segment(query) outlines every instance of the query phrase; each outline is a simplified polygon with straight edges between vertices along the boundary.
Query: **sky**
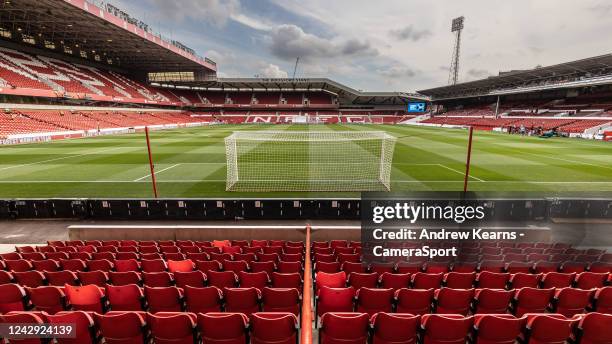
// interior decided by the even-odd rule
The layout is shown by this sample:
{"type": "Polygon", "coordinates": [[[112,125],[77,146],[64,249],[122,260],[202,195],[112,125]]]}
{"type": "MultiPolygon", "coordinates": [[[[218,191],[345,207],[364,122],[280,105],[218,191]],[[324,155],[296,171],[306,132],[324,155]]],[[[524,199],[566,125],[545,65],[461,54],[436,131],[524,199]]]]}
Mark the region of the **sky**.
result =
{"type": "Polygon", "coordinates": [[[455,36],[450,31],[451,19],[465,15],[465,28],[462,35],[459,81],[464,82],[496,75],[501,71],[534,68],[609,53],[612,49],[612,1],[606,0],[303,0],[107,0],[111,3],[150,25],[154,31],[181,42],[195,50],[199,55],[209,57],[218,63],[218,77],[292,77],[296,59],[300,58],[295,77],[303,78],[326,77],[363,91],[392,91],[411,92],[447,84],[455,36]]]}

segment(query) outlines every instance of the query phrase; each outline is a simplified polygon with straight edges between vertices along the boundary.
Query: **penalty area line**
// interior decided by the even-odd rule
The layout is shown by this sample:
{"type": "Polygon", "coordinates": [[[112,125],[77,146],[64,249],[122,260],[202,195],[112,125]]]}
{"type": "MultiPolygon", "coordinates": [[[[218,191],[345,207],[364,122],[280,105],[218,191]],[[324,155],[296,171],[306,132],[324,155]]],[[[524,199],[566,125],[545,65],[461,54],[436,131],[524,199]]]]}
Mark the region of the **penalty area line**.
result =
{"type": "MultiPolygon", "coordinates": [[[[465,176],[465,173],[447,166],[443,164],[435,164],[437,165],[444,168],[462,175],[465,176]]],[[[467,176],[481,182],[487,182],[484,180],[471,175],[467,176]]]]}
{"type": "MultiPolygon", "coordinates": [[[[180,163],[176,164],[158,171],[153,172],[157,175],[159,175],[158,174],[171,169],[180,165],[182,165],[180,163]]],[[[148,174],[144,176],[133,180],[133,182],[139,182],[151,176],[151,174],[148,174]]]]}

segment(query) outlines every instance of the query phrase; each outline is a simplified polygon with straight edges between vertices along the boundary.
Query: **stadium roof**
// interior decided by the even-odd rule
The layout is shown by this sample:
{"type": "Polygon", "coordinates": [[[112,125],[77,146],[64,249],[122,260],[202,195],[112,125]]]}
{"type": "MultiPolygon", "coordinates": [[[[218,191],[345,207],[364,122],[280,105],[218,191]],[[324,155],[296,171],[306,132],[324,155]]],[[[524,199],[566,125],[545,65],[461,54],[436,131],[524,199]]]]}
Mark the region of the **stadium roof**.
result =
{"type": "Polygon", "coordinates": [[[412,101],[427,101],[428,98],[418,94],[399,92],[366,92],[354,89],[332,80],[324,78],[219,78],[215,80],[203,81],[189,81],[153,84],[165,87],[215,91],[219,90],[230,91],[265,91],[269,92],[296,91],[325,91],[337,95],[342,104],[365,105],[402,105],[412,101]]]}
{"type": "Polygon", "coordinates": [[[438,100],[495,95],[523,93],[562,88],[571,88],[604,84],[612,84],[612,53],[580,60],[527,70],[522,70],[500,73],[500,75],[479,80],[418,91],[421,94],[431,97],[433,101],[438,100]]]}
{"type": "Polygon", "coordinates": [[[1,0],[0,5],[0,29],[20,34],[24,37],[30,37],[35,41],[45,41],[52,42],[61,49],[68,47],[72,49],[75,56],[79,56],[81,50],[91,55],[97,54],[105,59],[111,58],[113,66],[142,72],[177,71],[199,71],[211,73],[216,71],[216,65],[213,61],[197,56],[189,49],[176,42],[172,42],[150,31],[144,23],[129,22],[95,5],[89,0],[1,0]]]}

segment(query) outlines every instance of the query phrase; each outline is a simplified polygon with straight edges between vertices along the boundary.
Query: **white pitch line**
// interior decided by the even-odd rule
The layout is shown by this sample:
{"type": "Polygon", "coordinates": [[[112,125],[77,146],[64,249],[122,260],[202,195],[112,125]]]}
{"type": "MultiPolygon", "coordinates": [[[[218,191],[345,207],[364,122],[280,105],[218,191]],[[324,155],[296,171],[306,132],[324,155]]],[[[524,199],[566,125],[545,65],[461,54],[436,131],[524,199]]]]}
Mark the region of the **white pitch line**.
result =
{"type": "MultiPolygon", "coordinates": [[[[30,183],[34,184],[53,183],[148,183],[151,181],[145,180],[136,181],[130,180],[50,180],[46,181],[34,180],[9,180],[1,181],[0,179],[0,184],[25,184],[30,183]]],[[[486,181],[482,180],[478,182],[490,184],[519,184],[523,183],[532,184],[557,184],[561,185],[565,184],[608,185],[612,185],[612,181],[523,181],[519,180],[491,181],[492,180],[486,181]]],[[[217,180],[158,180],[157,183],[226,183],[225,179],[219,179],[217,180]]],[[[463,181],[455,180],[397,180],[390,183],[397,183],[395,184],[408,183],[463,183],[463,181]]]]}
{"type": "Polygon", "coordinates": [[[612,169],[612,167],[581,161],[566,159],[551,156],[527,152],[522,152],[522,154],[526,154],[535,156],[540,157],[552,159],[566,162],[591,166],[607,169],[612,169]]]}
{"type": "MultiPolygon", "coordinates": [[[[182,164],[179,163],[177,164],[176,164],[158,171],[153,172],[156,174],[156,175],[163,172],[178,166],[182,164]]],[[[151,173],[140,178],[133,180],[133,182],[138,182],[151,176],[151,173]]]]}
{"type": "MultiPolygon", "coordinates": [[[[455,169],[449,167],[443,164],[435,164],[437,165],[452,171],[462,175],[465,176],[465,173],[455,169]]],[[[481,179],[471,175],[469,175],[469,177],[481,182],[485,182],[485,180],[481,179]]]]}
{"type": "Polygon", "coordinates": [[[93,152],[80,154],[76,155],[72,155],[63,157],[50,159],[46,160],[23,164],[18,165],[14,165],[2,168],[0,168],[0,171],[15,168],[29,166],[39,164],[67,159],[72,158],[101,153],[119,149],[126,148],[132,148],[130,147],[116,147],[114,148],[109,149],[93,152]]]}

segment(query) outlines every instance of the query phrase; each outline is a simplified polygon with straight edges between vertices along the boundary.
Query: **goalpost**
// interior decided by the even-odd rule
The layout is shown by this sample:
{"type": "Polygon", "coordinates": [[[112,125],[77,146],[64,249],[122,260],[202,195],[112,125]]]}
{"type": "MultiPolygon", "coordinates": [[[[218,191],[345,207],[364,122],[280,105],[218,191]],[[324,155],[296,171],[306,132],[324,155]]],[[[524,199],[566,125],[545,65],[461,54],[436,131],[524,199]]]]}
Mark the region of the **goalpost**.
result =
{"type": "Polygon", "coordinates": [[[392,162],[396,138],[382,131],[337,131],[238,131],[225,138],[227,169],[226,191],[262,191],[389,191],[391,187],[390,182],[392,162]]]}

